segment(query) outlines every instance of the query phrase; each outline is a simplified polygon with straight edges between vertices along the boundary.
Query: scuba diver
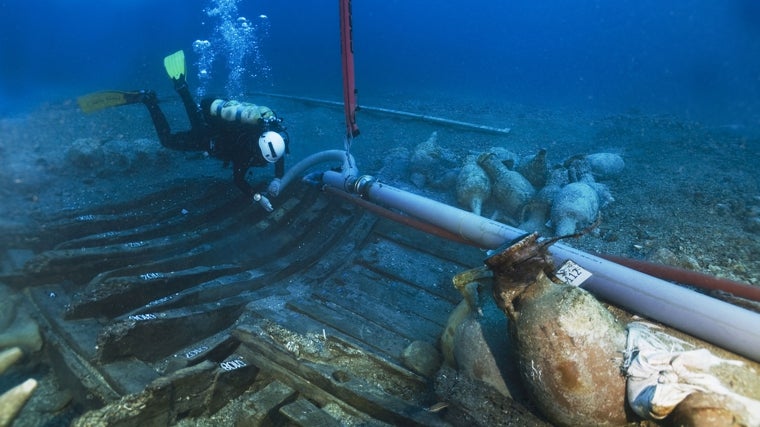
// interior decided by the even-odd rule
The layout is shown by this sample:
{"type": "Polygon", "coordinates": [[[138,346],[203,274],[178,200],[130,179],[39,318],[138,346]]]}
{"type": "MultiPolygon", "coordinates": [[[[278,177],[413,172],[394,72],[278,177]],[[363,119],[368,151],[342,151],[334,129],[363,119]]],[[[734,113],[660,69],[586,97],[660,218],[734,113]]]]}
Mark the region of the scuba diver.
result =
{"type": "Polygon", "coordinates": [[[191,126],[190,130],[172,133],[168,122],[158,103],[158,99],[154,91],[121,92],[117,91],[100,92],[80,97],[77,102],[85,113],[112,106],[139,103],[145,104],[151,117],[161,145],[169,149],[185,151],[206,151],[210,155],[223,161],[225,165],[232,164],[234,184],[245,194],[268,211],[272,210],[271,204],[265,195],[255,190],[245,178],[250,167],[263,167],[273,163],[275,167],[275,178],[266,190],[269,195],[278,196],[280,180],[284,174],[284,156],[288,153],[289,137],[281,121],[270,108],[237,101],[212,98],[204,98],[199,105],[194,101],[186,81],[184,52],[180,50],[164,58],[165,69],[184,105],[191,126]]]}

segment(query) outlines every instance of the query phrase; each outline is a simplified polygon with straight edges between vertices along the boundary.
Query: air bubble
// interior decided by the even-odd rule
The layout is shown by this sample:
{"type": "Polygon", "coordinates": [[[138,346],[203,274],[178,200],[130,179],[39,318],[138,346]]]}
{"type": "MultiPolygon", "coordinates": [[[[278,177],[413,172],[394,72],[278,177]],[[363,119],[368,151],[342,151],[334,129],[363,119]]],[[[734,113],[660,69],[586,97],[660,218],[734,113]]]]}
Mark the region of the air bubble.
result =
{"type": "Polygon", "coordinates": [[[244,93],[244,88],[248,83],[244,79],[253,77],[257,79],[256,83],[267,84],[271,79],[271,69],[261,53],[261,41],[269,35],[269,23],[266,15],[258,15],[262,20],[254,23],[242,16],[237,15],[237,7],[240,0],[212,0],[208,6],[203,10],[212,21],[215,30],[209,40],[196,40],[193,44],[193,48],[198,57],[197,63],[199,86],[197,90],[198,96],[203,97],[211,83],[215,58],[222,57],[226,59],[226,67],[228,74],[225,87],[227,97],[234,98],[241,97],[244,93]]]}

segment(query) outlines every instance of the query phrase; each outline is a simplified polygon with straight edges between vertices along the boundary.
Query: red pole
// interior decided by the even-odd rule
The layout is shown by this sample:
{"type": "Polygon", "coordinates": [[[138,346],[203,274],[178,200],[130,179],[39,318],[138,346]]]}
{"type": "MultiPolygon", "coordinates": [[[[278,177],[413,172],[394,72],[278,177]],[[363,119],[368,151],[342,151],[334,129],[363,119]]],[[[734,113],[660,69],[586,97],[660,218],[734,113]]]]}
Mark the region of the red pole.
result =
{"type": "Polygon", "coordinates": [[[356,120],[355,113],[358,107],[357,100],[357,92],[355,87],[354,64],[352,38],[351,0],[339,0],[340,8],[340,20],[341,48],[343,81],[344,103],[347,133],[349,139],[359,135],[359,130],[356,120]]]}
{"type": "Polygon", "coordinates": [[[760,302],[760,287],[750,285],[697,272],[675,267],[639,260],[610,255],[596,254],[598,256],[616,263],[662,279],[693,286],[705,290],[715,290],[727,292],[735,296],[755,301],[760,302]]]}

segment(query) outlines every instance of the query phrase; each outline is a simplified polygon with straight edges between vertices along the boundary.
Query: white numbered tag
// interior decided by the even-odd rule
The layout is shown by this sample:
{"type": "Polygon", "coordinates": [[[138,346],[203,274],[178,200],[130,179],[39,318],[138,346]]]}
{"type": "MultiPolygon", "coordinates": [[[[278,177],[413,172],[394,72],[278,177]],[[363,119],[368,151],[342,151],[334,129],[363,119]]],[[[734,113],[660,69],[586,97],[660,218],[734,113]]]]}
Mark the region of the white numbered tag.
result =
{"type": "Polygon", "coordinates": [[[246,362],[242,358],[233,359],[221,362],[220,365],[221,368],[226,371],[232,371],[247,366],[246,362]]]}
{"type": "Polygon", "coordinates": [[[584,269],[573,261],[568,259],[559,269],[555,275],[566,283],[576,287],[580,285],[593,275],[592,273],[584,269]]]}

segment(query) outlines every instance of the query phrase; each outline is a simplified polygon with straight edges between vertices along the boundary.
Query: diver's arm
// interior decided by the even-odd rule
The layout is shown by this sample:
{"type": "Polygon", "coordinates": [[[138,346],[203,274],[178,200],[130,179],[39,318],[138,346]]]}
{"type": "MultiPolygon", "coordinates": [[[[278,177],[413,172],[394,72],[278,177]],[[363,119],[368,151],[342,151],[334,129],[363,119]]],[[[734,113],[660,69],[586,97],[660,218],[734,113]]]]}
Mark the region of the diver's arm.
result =
{"type": "Polygon", "coordinates": [[[284,155],[280,157],[275,164],[275,177],[277,178],[281,178],[284,176],[285,168],[285,157],[284,155]]]}
{"type": "Polygon", "coordinates": [[[233,179],[236,186],[245,194],[249,197],[252,197],[256,193],[253,187],[247,182],[246,178],[246,174],[250,166],[247,162],[241,162],[233,161],[233,179]]]}

